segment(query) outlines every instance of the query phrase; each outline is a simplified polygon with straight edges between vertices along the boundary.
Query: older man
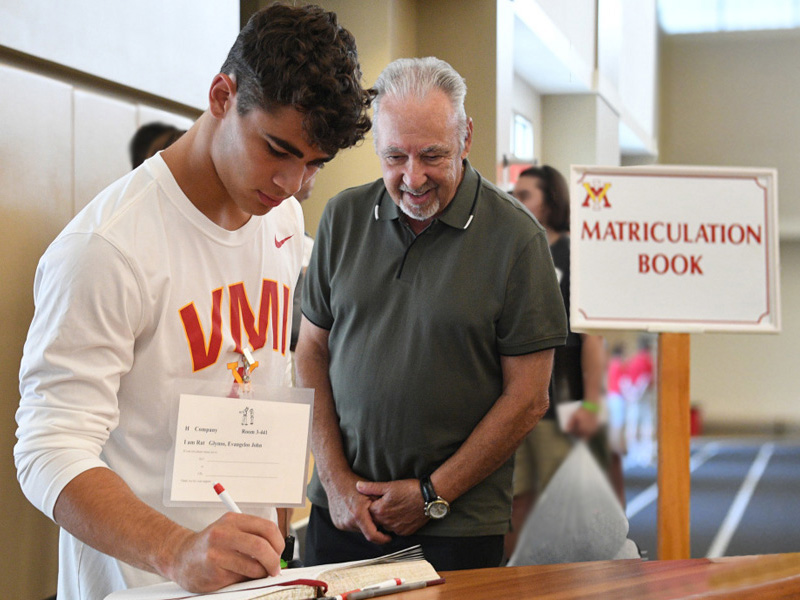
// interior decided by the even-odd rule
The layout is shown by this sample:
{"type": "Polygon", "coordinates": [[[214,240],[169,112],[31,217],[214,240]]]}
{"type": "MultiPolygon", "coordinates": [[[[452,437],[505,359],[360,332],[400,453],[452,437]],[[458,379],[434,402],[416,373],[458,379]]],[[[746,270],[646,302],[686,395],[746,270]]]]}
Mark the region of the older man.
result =
{"type": "Polygon", "coordinates": [[[316,388],[313,445],[316,465],[308,496],[313,504],[307,535],[307,564],[371,557],[418,543],[437,570],[498,566],[510,516],[512,459],[515,448],[545,412],[554,346],[565,343],[565,314],[544,230],[520,204],[482,178],[468,163],[474,128],[464,111],[465,83],[449,64],[434,58],[397,60],[386,68],[376,83],[374,134],[384,178],[342,193],[329,202],[322,217],[303,295],[303,322],[296,356],[301,385],[316,388]]]}

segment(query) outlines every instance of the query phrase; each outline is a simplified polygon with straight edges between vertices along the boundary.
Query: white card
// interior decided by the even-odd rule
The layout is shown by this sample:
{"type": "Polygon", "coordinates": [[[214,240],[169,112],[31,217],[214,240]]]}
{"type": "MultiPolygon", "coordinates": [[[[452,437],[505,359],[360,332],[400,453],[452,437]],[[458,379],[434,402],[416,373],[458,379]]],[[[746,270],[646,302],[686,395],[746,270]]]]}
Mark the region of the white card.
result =
{"type": "MultiPolygon", "coordinates": [[[[288,506],[300,506],[304,504],[312,407],[311,402],[277,401],[181,394],[177,419],[172,475],[165,501],[170,504],[220,502],[213,488],[214,482],[220,482],[238,504],[266,504],[288,506]]],[[[283,394],[296,397],[301,393],[313,396],[313,391],[294,388],[284,388],[283,394]]]]}
{"type": "MultiPolygon", "coordinates": [[[[556,413],[559,427],[561,431],[566,433],[568,426],[572,416],[577,409],[581,407],[583,401],[577,400],[573,401],[567,401],[556,404],[556,413]]],[[[599,405],[599,410],[597,414],[599,424],[602,425],[606,423],[608,418],[605,403],[599,405]]]]}
{"type": "Polygon", "coordinates": [[[570,420],[575,411],[580,407],[582,403],[579,399],[575,401],[569,401],[561,402],[556,404],[556,411],[559,427],[562,432],[566,432],[570,420]]]}

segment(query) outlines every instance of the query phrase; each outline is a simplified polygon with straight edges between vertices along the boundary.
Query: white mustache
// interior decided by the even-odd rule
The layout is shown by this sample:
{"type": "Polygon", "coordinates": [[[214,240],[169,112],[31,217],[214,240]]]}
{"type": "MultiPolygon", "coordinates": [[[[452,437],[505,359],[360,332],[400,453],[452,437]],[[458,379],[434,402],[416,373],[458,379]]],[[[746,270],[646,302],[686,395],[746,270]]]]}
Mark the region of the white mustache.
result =
{"type": "Polygon", "coordinates": [[[407,186],[401,183],[398,189],[402,192],[409,193],[415,195],[421,195],[435,188],[435,185],[427,185],[422,188],[416,190],[407,186]]]}

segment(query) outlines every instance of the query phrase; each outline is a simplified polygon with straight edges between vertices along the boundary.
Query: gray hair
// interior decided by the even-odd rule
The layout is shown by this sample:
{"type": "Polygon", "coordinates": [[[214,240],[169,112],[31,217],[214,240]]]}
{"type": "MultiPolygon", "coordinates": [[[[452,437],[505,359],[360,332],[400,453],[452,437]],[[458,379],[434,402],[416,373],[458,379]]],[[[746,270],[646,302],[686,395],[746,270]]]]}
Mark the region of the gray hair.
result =
{"type": "Polygon", "coordinates": [[[401,99],[411,97],[421,99],[434,90],[442,91],[449,99],[456,115],[458,123],[458,136],[461,150],[463,150],[467,133],[467,120],[464,104],[467,89],[464,78],[448,63],[435,57],[403,58],[393,61],[381,72],[373,88],[376,94],[372,104],[374,112],[373,125],[373,140],[377,144],[377,119],[383,97],[391,97],[401,99]]]}

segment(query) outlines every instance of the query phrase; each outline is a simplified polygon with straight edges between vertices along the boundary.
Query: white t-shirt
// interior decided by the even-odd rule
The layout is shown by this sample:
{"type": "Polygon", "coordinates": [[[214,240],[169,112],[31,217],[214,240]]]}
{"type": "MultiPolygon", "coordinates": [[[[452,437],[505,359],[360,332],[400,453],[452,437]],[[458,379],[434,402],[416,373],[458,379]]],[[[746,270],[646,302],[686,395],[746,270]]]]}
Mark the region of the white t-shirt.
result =
{"type": "MultiPolygon", "coordinates": [[[[235,381],[226,364],[239,360],[241,347],[249,347],[259,365],[251,374],[254,384],[285,385],[292,314],[292,297],[303,257],[303,218],[299,204],[291,198],[263,217],[253,217],[237,231],[227,231],[206,218],[183,193],[159,154],[99,194],[61,233],[41,258],[34,282],[35,313],[25,345],[20,374],[20,401],[15,459],[22,489],[31,502],[52,519],[55,502],[66,484],[80,473],[99,466],[113,469],[143,501],[187,528],[199,531],[225,513],[223,504],[200,508],[166,507],[163,502],[167,457],[172,445],[171,416],[176,404],[181,380],[206,381],[217,390],[235,381]]],[[[102,598],[113,590],[157,582],[162,579],[104,555],[62,530],[60,543],[59,598],[102,598]]],[[[259,514],[275,520],[275,508],[265,507],[259,514]]]]}

